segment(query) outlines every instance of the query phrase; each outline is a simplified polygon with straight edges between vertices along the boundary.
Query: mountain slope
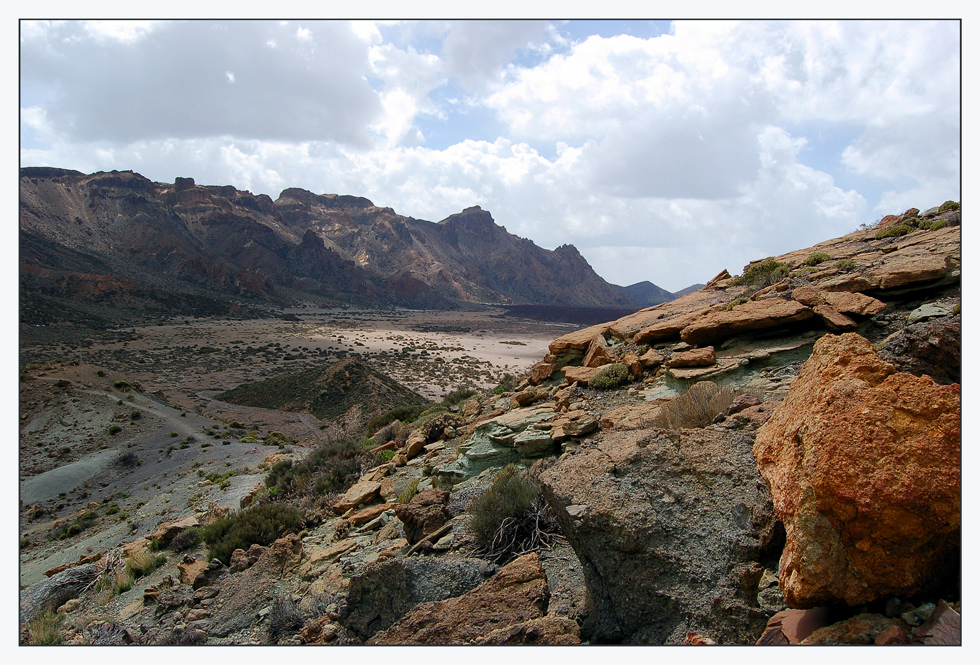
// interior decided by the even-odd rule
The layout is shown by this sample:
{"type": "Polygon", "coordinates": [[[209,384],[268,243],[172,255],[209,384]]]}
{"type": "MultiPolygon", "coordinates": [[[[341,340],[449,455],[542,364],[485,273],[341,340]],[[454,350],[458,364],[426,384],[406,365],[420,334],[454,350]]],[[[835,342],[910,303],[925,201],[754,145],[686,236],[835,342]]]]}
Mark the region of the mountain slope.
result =
{"type": "Polygon", "coordinates": [[[226,186],[197,186],[191,178],[177,178],[174,184],[155,183],[134,172],[82,174],[75,171],[39,167],[20,170],[20,273],[34,276],[20,285],[25,296],[64,297],[58,280],[77,273],[115,278],[140,289],[193,294],[219,300],[238,299],[284,303],[305,299],[373,306],[402,305],[416,307],[449,308],[460,302],[629,307],[636,303],[597,275],[572,245],[548,251],[497,226],[488,212],[472,207],[437,223],[401,216],[360,196],[316,195],[297,188],[284,189],[277,200],[226,186]]]}

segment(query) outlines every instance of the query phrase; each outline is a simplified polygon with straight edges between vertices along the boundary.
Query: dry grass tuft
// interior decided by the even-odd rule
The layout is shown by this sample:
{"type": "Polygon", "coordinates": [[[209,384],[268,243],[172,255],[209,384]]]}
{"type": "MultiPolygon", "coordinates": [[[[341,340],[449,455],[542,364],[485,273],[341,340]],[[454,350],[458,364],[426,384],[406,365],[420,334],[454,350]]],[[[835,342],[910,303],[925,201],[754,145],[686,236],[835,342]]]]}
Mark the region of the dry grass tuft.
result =
{"type": "Polygon", "coordinates": [[[735,398],[735,391],[729,387],[720,387],[711,381],[703,381],[695,384],[685,393],[664,404],[661,408],[657,424],[664,429],[703,428],[710,424],[716,416],[727,408],[735,398]]]}

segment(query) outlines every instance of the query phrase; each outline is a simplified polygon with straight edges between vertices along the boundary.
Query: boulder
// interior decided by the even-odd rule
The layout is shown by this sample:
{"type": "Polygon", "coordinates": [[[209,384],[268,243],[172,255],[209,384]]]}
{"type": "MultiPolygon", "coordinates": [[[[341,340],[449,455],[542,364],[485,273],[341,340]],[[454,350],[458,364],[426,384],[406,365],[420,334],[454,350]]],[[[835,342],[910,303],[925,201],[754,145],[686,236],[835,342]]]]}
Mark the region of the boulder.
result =
{"type": "Polygon", "coordinates": [[[932,379],[899,372],[879,358],[869,342],[855,333],[820,338],[780,406],[760,430],[753,449],[759,471],[769,485],[777,514],[786,527],[787,541],[779,564],[780,584],[789,607],[802,608],[839,603],[857,605],[890,595],[907,597],[940,582],[959,546],[960,504],[960,400],[958,384],[939,386],[932,379]]]}
{"type": "Polygon", "coordinates": [[[582,362],[583,367],[600,367],[617,361],[616,355],[608,346],[604,336],[600,335],[593,338],[588,347],[582,362]]]}
{"type": "Polygon", "coordinates": [[[588,435],[598,429],[598,422],[593,416],[586,412],[581,410],[567,411],[567,413],[553,421],[550,433],[550,437],[555,443],[560,443],[572,437],[579,437],[588,435]]]}
{"type": "Polygon", "coordinates": [[[403,524],[404,531],[409,544],[414,545],[443,526],[451,517],[446,507],[449,499],[449,492],[438,489],[433,489],[420,492],[414,496],[408,504],[396,504],[395,509],[396,516],[403,524]]]}
{"type": "Polygon", "coordinates": [[[647,351],[639,358],[640,362],[644,368],[651,368],[656,367],[663,363],[664,359],[664,355],[658,351],[653,349],[647,351]]]}
{"type": "Polygon", "coordinates": [[[543,387],[531,387],[514,394],[511,398],[511,407],[516,408],[528,406],[534,403],[550,397],[550,393],[548,389],[543,387]]]}
{"type": "Polygon", "coordinates": [[[460,597],[419,605],[384,632],[377,633],[369,640],[368,644],[411,645],[449,645],[476,644],[487,638],[495,631],[543,617],[548,604],[549,594],[546,576],[536,552],[520,557],[504,567],[495,576],[460,597]]]}
{"type": "Polygon", "coordinates": [[[196,516],[193,515],[179,519],[166,521],[160,524],[149,536],[150,540],[156,540],[160,546],[165,546],[179,533],[187,528],[196,527],[200,526],[199,520],[196,516]]]}
{"type": "Polygon", "coordinates": [[[644,366],[637,355],[633,353],[625,353],[622,358],[622,363],[626,365],[634,379],[640,379],[643,375],[644,366]]]}
{"type": "Polygon", "coordinates": [[[759,559],[776,556],[780,542],[767,488],[755,469],[750,449],[754,433],[710,430],[645,430],[628,432],[604,431],[587,446],[565,455],[540,475],[543,492],[583,566],[591,607],[582,627],[582,636],[591,642],[664,643],[681,644],[688,632],[700,632],[722,643],[753,644],[764,628],[769,615],[756,605],[757,586],[763,570],[759,559]]]}
{"type": "Polygon", "coordinates": [[[940,600],[928,619],[920,626],[913,631],[912,642],[917,644],[934,645],[961,645],[961,626],[960,615],[944,601],[940,600]]]}
{"type": "Polygon", "coordinates": [[[339,516],[351,509],[374,500],[378,496],[381,486],[379,482],[367,480],[362,480],[357,483],[347,490],[343,497],[334,504],[333,509],[339,516]]]}
{"type": "Polygon", "coordinates": [[[590,378],[599,371],[599,368],[592,368],[568,365],[562,368],[561,371],[566,380],[570,383],[577,382],[587,384],[590,378]]]}
{"type": "Polygon", "coordinates": [[[601,324],[573,332],[560,337],[552,342],[549,346],[550,353],[559,356],[572,350],[584,351],[597,336],[604,336],[609,330],[608,324],[601,324]]]}
{"type": "Polygon", "coordinates": [[[366,640],[379,630],[385,630],[419,604],[439,601],[459,596],[480,585],[499,570],[498,566],[478,559],[463,559],[449,560],[427,557],[421,558],[413,557],[392,559],[367,567],[362,574],[351,579],[347,597],[346,609],[341,613],[341,622],[361,639],[366,640]]]}
{"type": "Polygon", "coordinates": [[[538,385],[547,381],[550,380],[556,368],[555,364],[550,362],[540,362],[533,365],[530,370],[529,380],[532,385],[538,385]]]}
{"type": "Polygon", "coordinates": [[[919,322],[906,326],[886,339],[878,352],[882,359],[894,365],[898,370],[919,376],[924,374],[928,375],[940,384],[959,383],[961,379],[961,319],[959,314],[951,317],[919,322]]]}
{"type": "Polygon", "coordinates": [[[699,318],[704,309],[675,316],[667,316],[663,319],[644,328],[635,334],[633,339],[636,344],[654,343],[678,338],[683,329],[699,318]]]}
{"type": "Polygon", "coordinates": [[[806,610],[791,609],[778,612],[769,619],[765,631],[755,644],[762,645],[791,645],[798,644],[811,635],[814,631],[827,625],[827,620],[830,613],[829,608],[813,608],[806,610]]]}
{"type": "Polygon", "coordinates": [[[177,564],[180,582],[183,584],[193,585],[198,576],[206,570],[208,566],[208,562],[203,560],[197,560],[192,557],[191,556],[177,564]]]}
{"type": "Polygon", "coordinates": [[[669,368],[696,367],[704,367],[714,365],[716,361],[715,348],[709,345],[708,347],[698,348],[673,354],[666,364],[669,368]]]}
{"type": "Polygon", "coordinates": [[[889,260],[879,267],[871,271],[870,278],[875,282],[876,286],[882,289],[889,289],[936,280],[945,276],[949,269],[947,257],[942,254],[934,254],[918,251],[899,251],[889,257],[889,260]]]}

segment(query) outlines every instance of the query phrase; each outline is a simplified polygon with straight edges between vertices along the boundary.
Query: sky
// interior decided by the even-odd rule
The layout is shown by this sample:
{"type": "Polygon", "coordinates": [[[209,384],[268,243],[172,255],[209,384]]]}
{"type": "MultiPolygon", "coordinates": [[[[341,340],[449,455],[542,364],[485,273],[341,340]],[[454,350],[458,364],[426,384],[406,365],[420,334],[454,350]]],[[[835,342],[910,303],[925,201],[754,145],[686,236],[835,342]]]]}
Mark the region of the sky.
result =
{"type": "Polygon", "coordinates": [[[19,26],[19,133],[21,166],[54,166],[82,171],[133,170],[159,183],[192,176],[198,184],[227,185],[276,198],[287,187],[363,196],[404,216],[436,221],[477,204],[509,231],[548,249],[573,243],[603,279],[622,286],[648,280],[672,292],[708,280],[725,268],[737,275],[748,262],[837,237],[887,215],[961,199],[961,23],[953,20],[784,21],[544,20],[370,20],[92,21],[20,21],[19,26]]]}

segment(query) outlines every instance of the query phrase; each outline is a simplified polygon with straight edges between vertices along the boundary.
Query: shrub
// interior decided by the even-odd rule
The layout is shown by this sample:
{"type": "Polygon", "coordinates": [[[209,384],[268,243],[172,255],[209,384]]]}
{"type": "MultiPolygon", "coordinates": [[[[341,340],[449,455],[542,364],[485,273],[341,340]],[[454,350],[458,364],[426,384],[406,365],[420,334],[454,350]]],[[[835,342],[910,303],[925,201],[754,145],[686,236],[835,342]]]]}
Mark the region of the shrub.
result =
{"type": "Polygon", "coordinates": [[[300,496],[344,491],[358,480],[362,470],[373,463],[373,458],[354,441],[348,438],[325,441],[320,444],[301,461],[285,460],[274,465],[267,474],[264,484],[271,489],[276,487],[278,496],[300,496]]]}
{"type": "Polygon", "coordinates": [[[835,268],[839,270],[847,270],[852,269],[856,267],[856,263],[853,259],[849,258],[844,258],[837,261],[834,265],[835,268]]]}
{"type": "Polygon", "coordinates": [[[894,237],[903,236],[911,232],[912,228],[909,224],[901,223],[884,229],[879,229],[875,234],[875,239],[882,239],[890,237],[894,237]]]}
{"type": "Polygon", "coordinates": [[[831,259],[830,255],[824,252],[814,252],[808,256],[805,260],[805,265],[810,266],[815,266],[823,262],[827,261],[831,259]]]}
{"type": "Polygon", "coordinates": [[[51,539],[56,540],[60,540],[68,538],[78,534],[96,523],[96,514],[94,510],[86,510],[80,514],[71,522],[61,526],[52,531],[51,535],[51,539]]]}
{"type": "Polygon", "coordinates": [[[418,486],[420,479],[416,477],[410,484],[407,489],[397,496],[397,503],[404,504],[408,504],[411,500],[418,492],[418,486]]]}
{"type": "Polygon", "coordinates": [[[379,464],[386,463],[392,459],[395,455],[395,451],[391,449],[387,449],[379,451],[375,456],[376,460],[379,464]]]}
{"type": "Polygon", "coordinates": [[[270,503],[250,506],[242,511],[219,518],[202,529],[202,537],[208,546],[208,559],[216,558],[229,566],[232,551],[240,548],[246,550],[253,544],[268,546],[287,533],[299,533],[305,525],[305,518],[303,512],[297,508],[279,503],[270,503]]]}
{"type": "Polygon", "coordinates": [[[108,434],[110,435],[114,435],[121,431],[121,427],[116,424],[112,424],[108,429],[108,434]]]}
{"type": "Polygon", "coordinates": [[[273,601],[267,620],[267,630],[270,641],[275,642],[281,637],[286,634],[297,631],[303,627],[304,620],[298,604],[288,598],[278,597],[273,601]]]}
{"type": "Polygon", "coordinates": [[[741,285],[756,289],[760,289],[775,283],[789,274],[790,264],[779,262],[772,258],[768,258],[751,264],[745,268],[742,275],[734,278],[731,282],[732,285],[741,285]]]}
{"type": "Polygon", "coordinates": [[[455,388],[445,395],[441,403],[446,407],[455,405],[477,393],[477,391],[473,386],[462,385],[455,388]]]}
{"type": "Polygon", "coordinates": [[[123,468],[130,469],[134,468],[139,465],[140,461],[135,453],[131,452],[126,452],[118,457],[115,462],[116,466],[123,468]]]}
{"type": "Polygon", "coordinates": [[[397,420],[407,423],[413,422],[429,405],[407,405],[405,406],[397,407],[386,412],[369,420],[367,428],[368,435],[373,435],[381,428],[397,420]]]}
{"type": "Polygon", "coordinates": [[[498,385],[494,388],[493,393],[499,395],[505,392],[513,392],[517,384],[517,377],[510,373],[505,373],[498,383],[498,385]]]}
{"type": "Polygon", "coordinates": [[[734,398],[734,392],[731,388],[718,386],[714,383],[709,381],[697,382],[687,392],[662,405],[657,421],[658,426],[667,429],[694,428],[703,428],[710,424],[716,416],[727,408],[732,402],[734,398]]]}
{"type": "Polygon", "coordinates": [[[960,203],[950,200],[948,200],[940,206],[939,212],[942,213],[953,210],[960,210],[960,203]]]}
{"type": "Polygon", "coordinates": [[[588,384],[590,388],[605,389],[610,389],[615,388],[627,382],[630,376],[628,367],[624,364],[620,363],[615,363],[602,366],[589,380],[588,384]]]}
{"type": "Polygon", "coordinates": [[[182,552],[191,549],[200,543],[202,538],[200,529],[191,527],[182,530],[170,541],[169,546],[172,551],[177,552],[182,552]]]}
{"type": "Polygon", "coordinates": [[[523,554],[537,550],[549,544],[558,527],[548,513],[547,505],[540,495],[538,484],[524,477],[514,465],[508,465],[494,479],[493,485],[470,503],[467,510],[470,515],[468,527],[474,538],[477,554],[486,559],[502,565],[523,554]]]}
{"type": "Polygon", "coordinates": [[[150,552],[146,550],[137,550],[135,553],[126,559],[126,569],[130,571],[134,578],[139,578],[155,570],[158,566],[158,558],[150,552]]]}

